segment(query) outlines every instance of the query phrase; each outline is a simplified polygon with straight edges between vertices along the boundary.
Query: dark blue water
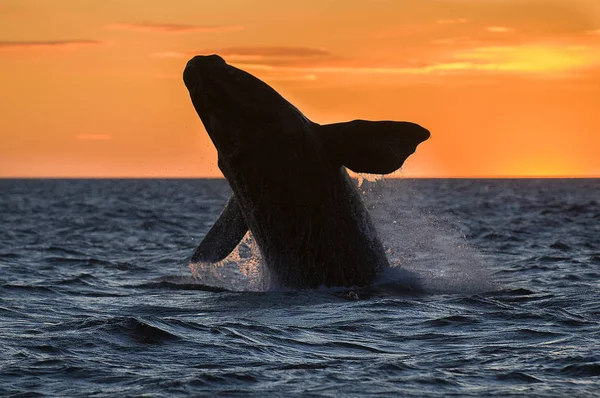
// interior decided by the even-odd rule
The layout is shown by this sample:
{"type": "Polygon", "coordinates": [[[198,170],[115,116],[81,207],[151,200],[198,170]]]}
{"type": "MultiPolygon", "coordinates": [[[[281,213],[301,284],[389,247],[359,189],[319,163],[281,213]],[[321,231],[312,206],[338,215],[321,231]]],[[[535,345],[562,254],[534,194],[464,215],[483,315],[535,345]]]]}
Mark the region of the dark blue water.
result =
{"type": "Polygon", "coordinates": [[[387,180],[361,185],[395,268],[381,277],[376,286],[361,290],[265,291],[251,241],[220,267],[187,266],[194,248],[221,211],[229,193],[225,180],[0,180],[0,396],[214,395],[268,395],[359,396],[377,394],[388,396],[599,396],[600,386],[600,180],[387,180]],[[426,289],[422,294],[405,288],[408,279],[426,289]]]}

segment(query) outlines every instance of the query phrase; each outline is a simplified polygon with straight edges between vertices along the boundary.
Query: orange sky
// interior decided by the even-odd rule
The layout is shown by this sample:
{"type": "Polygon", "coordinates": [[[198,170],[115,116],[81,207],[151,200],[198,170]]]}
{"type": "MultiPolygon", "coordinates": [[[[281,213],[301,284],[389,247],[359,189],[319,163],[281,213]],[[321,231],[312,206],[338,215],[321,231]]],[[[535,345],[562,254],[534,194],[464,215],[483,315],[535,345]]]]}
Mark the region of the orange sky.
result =
{"type": "Polygon", "coordinates": [[[357,119],[413,120],[431,130],[432,136],[408,161],[401,175],[434,177],[535,176],[600,176],[600,0],[313,0],[291,1],[269,0],[105,0],[0,0],[0,177],[200,177],[221,175],[216,165],[216,153],[195,112],[180,75],[186,63],[194,54],[219,53],[229,62],[256,75],[274,87],[313,120],[322,123],[357,119]]]}

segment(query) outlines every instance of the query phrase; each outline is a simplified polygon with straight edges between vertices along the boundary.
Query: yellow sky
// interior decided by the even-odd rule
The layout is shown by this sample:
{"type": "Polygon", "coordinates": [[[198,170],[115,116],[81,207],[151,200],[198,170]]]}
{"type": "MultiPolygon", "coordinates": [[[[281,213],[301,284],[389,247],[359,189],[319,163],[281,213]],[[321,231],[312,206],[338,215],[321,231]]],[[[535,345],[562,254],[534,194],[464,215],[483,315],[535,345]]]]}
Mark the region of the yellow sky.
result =
{"type": "Polygon", "coordinates": [[[112,0],[0,0],[0,177],[164,177],[221,176],[216,164],[216,153],[191,104],[180,75],[188,59],[197,54],[218,53],[233,64],[265,80],[314,121],[323,123],[358,119],[409,120],[431,129],[432,136],[408,161],[402,175],[435,177],[530,176],[600,176],[600,1],[596,0],[338,0],[275,1],[271,0],[112,0]]]}

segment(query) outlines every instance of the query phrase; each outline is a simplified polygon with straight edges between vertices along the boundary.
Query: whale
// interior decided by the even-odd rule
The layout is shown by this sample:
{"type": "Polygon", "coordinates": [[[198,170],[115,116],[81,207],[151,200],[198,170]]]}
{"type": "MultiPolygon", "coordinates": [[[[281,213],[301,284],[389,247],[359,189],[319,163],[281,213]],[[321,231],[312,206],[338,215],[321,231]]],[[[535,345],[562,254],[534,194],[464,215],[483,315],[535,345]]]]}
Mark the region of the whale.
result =
{"type": "Polygon", "coordinates": [[[358,173],[387,174],[399,169],[420,143],[430,138],[430,132],[418,124],[405,121],[376,121],[358,120],[329,124],[320,124],[312,121],[269,85],[251,74],[229,64],[217,54],[196,56],[188,61],[183,72],[183,80],[194,108],[217,151],[219,168],[231,187],[232,193],[221,214],[199,244],[191,257],[191,263],[218,263],[231,254],[249,230],[259,249],[263,265],[267,269],[271,286],[296,289],[314,289],[322,287],[364,287],[372,284],[379,273],[390,265],[384,248],[356,183],[349,177],[348,170],[358,173]]]}

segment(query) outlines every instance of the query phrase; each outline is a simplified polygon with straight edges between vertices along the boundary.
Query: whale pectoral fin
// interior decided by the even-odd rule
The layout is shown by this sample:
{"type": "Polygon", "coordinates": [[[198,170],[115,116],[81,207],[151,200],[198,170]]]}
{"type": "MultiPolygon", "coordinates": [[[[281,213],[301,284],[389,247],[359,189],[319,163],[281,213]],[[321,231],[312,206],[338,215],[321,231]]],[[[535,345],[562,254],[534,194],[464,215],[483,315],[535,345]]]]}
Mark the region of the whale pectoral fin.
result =
{"type": "Polygon", "coordinates": [[[321,125],[316,128],[325,141],[334,162],[345,166],[355,172],[362,173],[387,174],[399,169],[407,158],[415,151],[418,144],[428,139],[430,135],[429,131],[415,123],[408,122],[355,120],[349,122],[321,125]]]}
{"type": "Polygon", "coordinates": [[[230,254],[242,239],[248,230],[248,228],[236,197],[232,195],[218,219],[208,232],[193,254],[190,262],[207,262],[214,263],[222,260],[230,254]]]}

